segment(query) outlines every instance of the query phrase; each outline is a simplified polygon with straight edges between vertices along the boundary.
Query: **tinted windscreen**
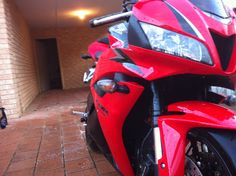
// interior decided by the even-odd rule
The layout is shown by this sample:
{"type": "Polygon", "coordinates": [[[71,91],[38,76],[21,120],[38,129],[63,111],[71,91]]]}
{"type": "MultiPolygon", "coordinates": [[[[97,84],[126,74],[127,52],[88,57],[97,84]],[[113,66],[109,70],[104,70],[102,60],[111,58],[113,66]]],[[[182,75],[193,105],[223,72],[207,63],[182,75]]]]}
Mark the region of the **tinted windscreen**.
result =
{"type": "Polygon", "coordinates": [[[207,13],[209,13],[213,15],[215,15],[222,18],[228,18],[229,16],[225,9],[224,5],[222,1],[223,0],[190,0],[191,3],[192,1],[192,3],[203,11],[207,13]]]}

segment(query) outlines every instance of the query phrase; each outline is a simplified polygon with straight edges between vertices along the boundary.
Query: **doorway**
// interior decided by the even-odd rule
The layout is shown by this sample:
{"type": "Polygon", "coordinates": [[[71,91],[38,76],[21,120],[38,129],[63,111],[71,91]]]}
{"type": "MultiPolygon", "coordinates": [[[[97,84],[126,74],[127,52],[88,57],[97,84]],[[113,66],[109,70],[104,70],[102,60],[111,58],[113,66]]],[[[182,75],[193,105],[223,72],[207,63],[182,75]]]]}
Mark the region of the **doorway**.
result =
{"type": "Polygon", "coordinates": [[[62,89],[62,85],[60,67],[58,53],[57,42],[55,38],[51,38],[53,39],[37,39],[36,42],[36,47],[38,66],[39,79],[40,87],[40,91],[43,92],[48,90],[57,89],[62,89]]]}

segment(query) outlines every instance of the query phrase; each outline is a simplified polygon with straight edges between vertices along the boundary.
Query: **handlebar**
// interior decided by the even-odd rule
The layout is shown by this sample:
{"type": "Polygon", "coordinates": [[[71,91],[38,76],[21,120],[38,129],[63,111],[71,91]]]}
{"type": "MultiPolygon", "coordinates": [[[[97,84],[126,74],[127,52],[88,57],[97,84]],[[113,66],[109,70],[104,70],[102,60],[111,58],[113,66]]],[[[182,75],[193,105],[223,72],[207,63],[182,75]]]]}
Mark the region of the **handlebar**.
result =
{"type": "Polygon", "coordinates": [[[130,12],[121,12],[117,13],[104,16],[96,18],[93,19],[89,21],[91,27],[95,27],[100,26],[111,23],[127,19],[129,17],[132,15],[132,11],[128,11],[130,12]]]}
{"type": "Polygon", "coordinates": [[[92,58],[90,54],[84,54],[80,57],[85,60],[90,59],[92,58]]]}

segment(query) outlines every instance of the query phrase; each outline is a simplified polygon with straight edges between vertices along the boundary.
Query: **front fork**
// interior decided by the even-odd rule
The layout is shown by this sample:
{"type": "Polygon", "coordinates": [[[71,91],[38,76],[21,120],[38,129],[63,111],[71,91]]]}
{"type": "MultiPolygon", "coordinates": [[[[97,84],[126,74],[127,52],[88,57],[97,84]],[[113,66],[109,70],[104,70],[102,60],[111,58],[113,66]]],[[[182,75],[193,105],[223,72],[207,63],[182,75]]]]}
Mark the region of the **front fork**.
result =
{"type": "Polygon", "coordinates": [[[153,82],[151,82],[151,90],[153,95],[152,106],[152,112],[151,112],[153,131],[154,144],[155,162],[154,172],[154,176],[158,176],[158,159],[159,161],[162,157],[162,150],[161,139],[160,130],[158,126],[158,118],[161,114],[161,112],[159,96],[158,90],[156,84],[153,82]]]}

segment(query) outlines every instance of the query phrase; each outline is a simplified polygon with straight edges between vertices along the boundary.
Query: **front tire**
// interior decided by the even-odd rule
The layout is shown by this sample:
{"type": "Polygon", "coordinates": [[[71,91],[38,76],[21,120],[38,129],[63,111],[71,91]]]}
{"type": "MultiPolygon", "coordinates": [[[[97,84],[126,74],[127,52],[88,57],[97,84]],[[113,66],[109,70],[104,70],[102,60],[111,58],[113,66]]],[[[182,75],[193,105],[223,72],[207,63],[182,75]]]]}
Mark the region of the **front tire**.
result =
{"type": "MultiPolygon", "coordinates": [[[[212,130],[197,129],[193,129],[195,130],[191,130],[188,134],[188,138],[189,142],[186,148],[185,171],[185,176],[196,176],[194,175],[203,176],[234,176],[235,172],[236,171],[231,169],[231,163],[228,162],[228,158],[226,157],[230,155],[231,154],[226,152],[224,148],[223,148],[219,145],[218,144],[212,135],[210,135],[210,131],[212,130]]],[[[233,142],[236,143],[236,141],[233,142]]]]}
{"type": "MultiPolygon", "coordinates": [[[[236,164],[233,163],[236,161],[236,131],[219,130],[201,129],[193,129],[188,133],[187,138],[188,143],[185,150],[185,176],[236,176],[236,164]]],[[[144,139],[141,146],[139,144],[138,146],[136,170],[136,175],[141,176],[149,176],[154,175],[153,171],[155,166],[154,161],[153,140],[152,131],[149,132],[144,139]]]]}
{"type": "MultiPolygon", "coordinates": [[[[93,101],[93,98],[91,92],[90,92],[87,97],[87,106],[85,111],[87,112],[85,113],[88,113],[87,121],[86,123],[90,122],[89,121],[89,118],[93,118],[91,116],[97,115],[96,114],[95,109],[93,101]]],[[[92,151],[98,153],[99,151],[99,149],[95,142],[89,133],[87,126],[85,126],[85,137],[88,148],[92,151]]]]}
{"type": "Polygon", "coordinates": [[[99,153],[100,151],[94,140],[92,138],[88,133],[88,131],[86,127],[85,128],[85,136],[87,145],[89,149],[90,150],[94,152],[99,153]]]}

